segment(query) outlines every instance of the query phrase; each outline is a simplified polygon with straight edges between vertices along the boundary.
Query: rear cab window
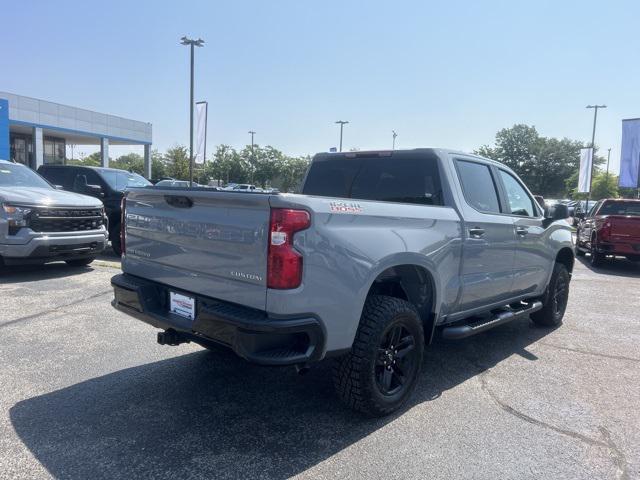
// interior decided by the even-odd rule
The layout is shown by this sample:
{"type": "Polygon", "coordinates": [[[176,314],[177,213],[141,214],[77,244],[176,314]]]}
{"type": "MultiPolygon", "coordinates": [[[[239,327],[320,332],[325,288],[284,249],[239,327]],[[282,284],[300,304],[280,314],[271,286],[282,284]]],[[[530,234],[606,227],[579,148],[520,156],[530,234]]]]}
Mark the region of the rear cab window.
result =
{"type": "Polygon", "coordinates": [[[459,159],[455,159],[456,167],[465,199],[469,205],[478,211],[484,213],[497,214],[501,213],[501,209],[496,185],[489,165],[482,163],[459,159]]]}
{"type": "Polygon", "coordinates": [[[308,173],[301,193],[308,195],[321,196],[436,206],[444,205],[437,156],[418,152],[400,154],[349,154],[320,159],[313,162],[308,173]]]}
{"type": "Polygon", "coordinates": [[[597,215],[610,215],[633,216],[640,216],[640,201],[636,202],[632,202],[618,201],[613,200],[609,201],[605,201],[600,208],[597,215]]]}

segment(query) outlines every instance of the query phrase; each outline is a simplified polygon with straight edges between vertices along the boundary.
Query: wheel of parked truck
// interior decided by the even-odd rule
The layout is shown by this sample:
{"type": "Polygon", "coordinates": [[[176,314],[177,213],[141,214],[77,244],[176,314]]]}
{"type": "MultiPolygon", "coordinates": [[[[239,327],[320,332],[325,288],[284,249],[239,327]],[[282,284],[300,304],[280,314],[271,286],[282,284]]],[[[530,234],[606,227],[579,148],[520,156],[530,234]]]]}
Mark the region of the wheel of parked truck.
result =
{"type": "Polygon", "coordinates": [[[560,325],[567,307],[569,292],[570,276],[566,266],[563,264],[556,262],[554,266],[553,272],[545,293],[542,299],[543,305],[542,309],[531,314],[530,317],[535,324],[542,326],[551,327],[560,325]]]}
{"type": "Polygon", "coordinates": [[[597,237],[593,236],[590,243],[590,264],[594,267],[598,267],[602,266],[606,259],[606,257],[604,254],[597,252],[596,242],[596,238],[597,237]]]}
{"type": "Polygon", "coordinates": [[[87,257],[89,258],[71,259],[65,261],[69,266],[76,267],[81,267],[86,266],[93,262],[95,259],[95,257],[87,257]]]}
{"type": "Polygon", "coordinates": [[[579,229],[576,233],[576,239],[574,247],[574,251],[576,257],[581,257],[585,255],[584,249],[583,251],[580,247],[580,242],[579,240],[580,236],[580,232],[579,229]]]}
{"type": "Polygon", "coordinates": [[[112,237],[114,237],[112,241],[111,242],[112,248],[114,253],[119,257],[122,255],[121,240],[120,235],[120,223],[118,223],[118,224],[114,226],[115,235],[112,237]]]}
{"type": "Polygon", "coordinates": [[[424,348],[424,336],[422,323],[415,307],[410,303],[401,299],[385,296],[372,296],[366,302],[351,351],[337,361],[334,370],[334,384],[339,397],[351,408],[371,416],[380,416],[388,414],[400,408],[414,390],[420,372],[424,348]]]}

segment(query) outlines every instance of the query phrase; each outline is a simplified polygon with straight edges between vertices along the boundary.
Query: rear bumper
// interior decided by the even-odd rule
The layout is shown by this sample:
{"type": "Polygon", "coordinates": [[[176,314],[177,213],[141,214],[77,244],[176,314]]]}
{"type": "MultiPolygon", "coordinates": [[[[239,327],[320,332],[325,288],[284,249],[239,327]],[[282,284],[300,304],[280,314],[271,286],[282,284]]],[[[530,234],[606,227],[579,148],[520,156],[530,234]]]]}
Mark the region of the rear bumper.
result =
{"type": "Polygon", "coordinates": [[[599,242],[596,246],[596,252],[609,255],[618,255],[622,256],[629,255],[640,255],[640,242],[599,242]]]}
{"type": "Polygon", "coordinates": [[[115,308],[157,328],[175,331],[194,341],[213,342],[227,346],[240,356],[252,362],[264,365],[295,365],[322,360],[326,335],[322,323],[314,316],[303,316],[288,318],[272,318],[265,312],[177,290],[162,284],[126,274],[119,274],[112,278],[111,283],[114,289],[114,299],[112,304],[115,308]],[[170,312],[168,307],[170,290],[196,298],[196,317],[193,321],[170,312]]]}
{"type": "Polygon", "coordinates": [[[9,265],[16,264],[43,263],[52,261],[72,259],[94,256],[103,251],[107,242],[106,230],[94,233],[78,235],[78,234],[65,236],[58,234],[44,235],[31,238],[28,243],[20,244],[0,244],[0,256],[5,264],[9,265]]]}

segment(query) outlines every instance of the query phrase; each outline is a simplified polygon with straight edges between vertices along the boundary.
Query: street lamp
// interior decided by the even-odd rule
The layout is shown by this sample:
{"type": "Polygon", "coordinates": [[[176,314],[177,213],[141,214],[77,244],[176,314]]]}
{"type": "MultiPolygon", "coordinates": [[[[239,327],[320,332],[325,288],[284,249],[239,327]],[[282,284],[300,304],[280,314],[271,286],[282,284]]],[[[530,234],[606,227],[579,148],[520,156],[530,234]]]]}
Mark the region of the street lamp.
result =
{"type": "Polygon", "coordinates": [[[396,137],[398,136],[394,129],[392,131],[393,136],[392,134],[393,141],[392,146],[392,150],[395,150],[396,137]]]}
{"type": "Polygon", "coordinates": [[[253,163],[251,171],[251,183],[253,183],[253,169],[255,168],[255,164],[254,143],[254,136],[256,132],[251,130],[247,132],[251,135],[251,151],[252,163],[253,163]]]}
{"type": "Polygon", "coordinates": [[[343,129],[344,125],[349,123],[349,121],[345,121],[339,120],[340,121],[336,121],[335,123],[340,125],[340,136],[339,151],[342,152],[343,129]]]}
{"type": "Polygon", "coordinates": [[[591,153],[592,159],[591,157],[590,179],[589,190],[587,198],[586,208],[588,208],[591,192],[592,186],[594,165],[595,155],[595,147],[594,149],[597,117],[598,109],[603,109],[608,107],[605,105],[599,105],[587,105],[586,108],[589,109],[594,109],[594,115],[592,135],[591,146],[591,153]]]}
{"type": "Polygon", "coordinates": [[[190,46],[190,146],[189,183],[191,188],[193,185],[193,139],[194,117],[194,47],[202,47],[205,41],[201,39],[193,40],[183,36],[180,43],[186,46],[190,46]]]}

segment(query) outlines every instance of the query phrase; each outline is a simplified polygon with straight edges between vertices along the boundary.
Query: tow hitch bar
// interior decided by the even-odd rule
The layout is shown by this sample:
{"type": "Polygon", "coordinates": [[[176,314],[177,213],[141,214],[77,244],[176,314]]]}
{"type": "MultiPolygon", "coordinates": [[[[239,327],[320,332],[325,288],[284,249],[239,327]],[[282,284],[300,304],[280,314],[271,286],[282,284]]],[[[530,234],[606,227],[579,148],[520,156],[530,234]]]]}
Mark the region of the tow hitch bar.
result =
{"type": "Polygon", "coordinates": [[[158,332],[157,337],[157,343],[161,345],[177,346],[183,343],[189,343],[190,341],[184,337],[174,330],[169,329],[163,332],[158,332]]]}

